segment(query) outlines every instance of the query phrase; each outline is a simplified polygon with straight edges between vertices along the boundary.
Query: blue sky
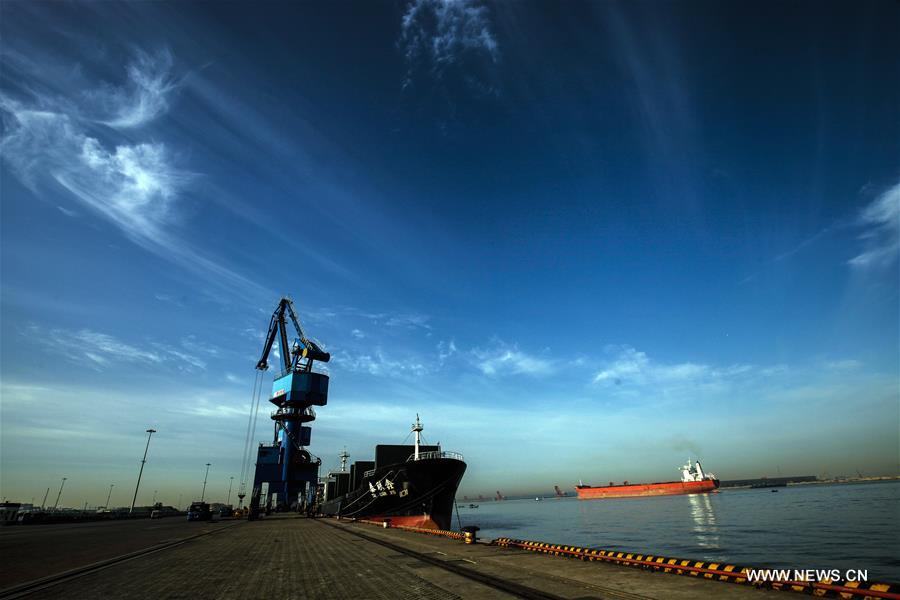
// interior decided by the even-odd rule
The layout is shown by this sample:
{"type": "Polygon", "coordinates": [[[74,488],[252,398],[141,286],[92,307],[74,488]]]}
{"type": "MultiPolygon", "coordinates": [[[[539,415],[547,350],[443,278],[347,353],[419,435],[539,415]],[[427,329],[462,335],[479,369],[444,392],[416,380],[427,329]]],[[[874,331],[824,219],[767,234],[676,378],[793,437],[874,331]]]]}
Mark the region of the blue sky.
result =
{"type": "MultiPolygon", "coordinates": [[[[308,332],[333,352],[331,397],[314,424],[312,449],[331,468],[344,445],[354,459],[368,458],[375,443],[401,443],[418,411],[428,440],[464,453],[470,465],[460,493],[528,492],[587,481],[668,479],[689,454],[725,479],[777,474],[881,474],[898,472],[898,279],[900,225],[900,44],[893,33],[900,11],[896,2],[841,3],[484,3],[419,1],[338,4],[44,3],[4,2],[0,77],[2,232],[2,364],[2,495],[27,501],[68,476],[64,502],[100,504],[115,483],[113,504],[128,503],[148,427],[156,427],[140,499],[198,496],[208,461],[211,496],[225,496],[230,475],[238,478],[255,365],[269,317],[281,294],[292,295],[308,332]]],[[[256,438],[272,437],[264,414],[256,438]]]]}

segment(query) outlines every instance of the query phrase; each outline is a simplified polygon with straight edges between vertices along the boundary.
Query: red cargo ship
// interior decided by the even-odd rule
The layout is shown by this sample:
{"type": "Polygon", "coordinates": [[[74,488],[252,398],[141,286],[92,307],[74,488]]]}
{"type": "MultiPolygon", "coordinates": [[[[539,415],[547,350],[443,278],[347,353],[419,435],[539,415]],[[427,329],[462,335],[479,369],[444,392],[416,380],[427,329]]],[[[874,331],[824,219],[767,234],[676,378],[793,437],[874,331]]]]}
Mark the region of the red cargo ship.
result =
{"type": "Polygon", "coordinates": [[[691,494],[711,492],[719,488],[719,480],[711,473],[704,473],[699,461],[694,464],[689,460],[686,465],[682,467],[682,481],[642,484],[630,484],[626,481],[621,485],[614,485],[611,481],[608,486],[593,486],[581,484],[575,487],[579,499],[593,499],[691,494]]]}

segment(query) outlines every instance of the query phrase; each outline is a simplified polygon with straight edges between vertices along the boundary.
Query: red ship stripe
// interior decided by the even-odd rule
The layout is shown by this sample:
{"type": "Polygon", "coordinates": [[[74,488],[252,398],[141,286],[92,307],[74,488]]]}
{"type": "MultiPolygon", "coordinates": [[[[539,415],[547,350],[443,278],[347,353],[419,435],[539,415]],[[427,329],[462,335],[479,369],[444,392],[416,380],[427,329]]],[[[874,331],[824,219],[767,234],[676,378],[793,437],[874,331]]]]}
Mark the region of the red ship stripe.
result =
{"type": "Polygon", "coordinates": [[[401,516],[376,516],[366,517],[366,520],[378,522],[389,521],[391,526],[396,527],[414,527],[428,529],[440,529],[437,523],[432,519],[430,515],[425,514],[423,515],[401,516]]]}
{"type": "Polygon", "coordinates": [[[580,499],[586,499],[616,497],[638,497],[668,495],[675,495],[710,492],[718,488],[717,482],[713,480],[704,480],[702,481],[655,483],[651,484],[636,484],[613,486],[595,487],[585,486],[576,488],[577,494],[580,499]]]}

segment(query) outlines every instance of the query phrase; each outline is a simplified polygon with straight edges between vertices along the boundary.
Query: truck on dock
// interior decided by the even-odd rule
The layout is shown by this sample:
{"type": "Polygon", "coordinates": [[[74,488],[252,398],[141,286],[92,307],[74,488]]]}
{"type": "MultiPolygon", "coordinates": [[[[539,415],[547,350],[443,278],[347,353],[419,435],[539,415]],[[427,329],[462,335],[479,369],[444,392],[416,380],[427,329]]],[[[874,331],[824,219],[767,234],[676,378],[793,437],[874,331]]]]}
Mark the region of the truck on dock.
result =
{"type": "Polygon", "coordinates": [[[193,502],[187,512],[187,521],[208,521],[212,520],[212,514],[209,503],[204,502],[193,502]]]}

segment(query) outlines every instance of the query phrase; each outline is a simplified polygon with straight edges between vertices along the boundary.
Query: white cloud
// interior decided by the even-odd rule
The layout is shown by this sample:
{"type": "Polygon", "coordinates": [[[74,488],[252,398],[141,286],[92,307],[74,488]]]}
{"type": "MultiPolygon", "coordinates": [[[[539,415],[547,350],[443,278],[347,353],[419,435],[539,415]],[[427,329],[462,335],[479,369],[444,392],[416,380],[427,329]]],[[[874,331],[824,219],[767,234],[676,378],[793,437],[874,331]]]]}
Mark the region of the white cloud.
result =
{"type": "Polygon", "coordinates": [[[365,373],[376,376],[407,374],[418,376],[425,374],[430,370],[428,365],[414,358],[395,359],[387,357],[381,347],[377,347],[370,353],[352,353],[343,351],[332,355],[332,361],[337,369],[343,369],[349,371],[365,373]]]}
{"type": "Polygon", "coordinates": [[[885,191],[861,211],[858,220],[859,225],[865,227],[866,231],[859,237],[863,240],[864,251],[848,261],[853,268],[864,269],[888,266],[896,261],[900,252],[900,182],[885,191]]]}
{"type": "Polygon", "coordinates": [[[488,17],[488,9],[471,0],[413,0],[402,17],[400,44],[404,51],[408,67],[406,84],[410,83],[413,69],[420,64],[426,64],[436,78],[440,78],[447,67],[458,62],[466,55],[477,55],[496,63],[499,56],[499,48],[488,17]]]}
{"type": "Polygon", "coordinates": [[[836,360],[827,362],[825,366],[829,369],[836,370],[852,370],[860,368],[863,364],[859,361],[854,359],[844,359],[842,360],[836,360]]]}
{"type": "Polygon", "coordinates": [[[386,319],[385,324],[391,327],[400,327],[412,329],[414,328],[431,329],[429,322],[430,316],[414,313],[407,314],[385,315],[386,319]]]}
{"type": "MultiPolygon", "coordinates": [[[[112,143],[95,133],[97,119],[86,116],[92,109],[72,105],[68,99],[61,100],[35,92],[28,103],[0,95],[0,106],[7,129],[0,145],[0,154],[24,184],[37,194],[57,184],[120,229],[133,242],[228,289],[248,293],[272,295],[261,286],[200,254],[174,232],[178,225],[176,202],[194,175],[176,167],[171,151],[162,141],[136,142],[131,138],[111,137],[112,143]]],[[[153,57],[141,53],[127,68],[130,84],[121,92],[108,87],[85,95],[112,116],[107,124],[122,128],[145,125],[162,113],[168,105],[165,97],[172,89],[168,76],[172,57],[166,52],[153,57]]],[[[28,63],[38,73],[40,65],[28,63]]]]}
{"type": "MultiPolygon", "coordinates": [[[[247,408],[221,404],[214,404],[205,399],[199,398],[194,398],[192,402],[176,408],[172,408],[171,411],[195,416],[218,418],[230,418],[239,417],[246,418],[250,410],[247,408]]],[[[261,407],[264,409],[257,412],[263,413],[267,407],[261,407]]]]}
{"type": "Polygon", "coordinates": [[[365,335],[361,330],[357,329],[353,329],[351,332],[351,336],[352,335],[358,339],[361,339],[365,337],[365,335]]]}
{"type": "Polygon", "coordinates": [[[653,384],[658,385],[688,383],[707,383],[752,372],[753,367],[746,365],[734,365],[722,368],[716,368],[708,365],[689,362],[666,364],[653,361],[646,354],[631,347],[623,347],[617,357],[603,366],[593,379],[594,383],[611,383],[615,385],[644,385],[653,384]]]}
{"type": "Polygon", "coordinates": [[[48,336],[48,342],[55,348],[64,348],[68,349],[65,355],[71,357],[85,359],[98,366],[105,366],[113,362],[136,362],[161,363],[164,359],[160,353],[140,348],[123,342],[110,335],[86,329],[71,331],[59,329],[51,329],[48,336]]]}
{"type": "MultiPolygon", "coordinates": [[[[72,132],[68,138],[60,140],[67,146],[54,149],[63,152],[50,174],[61,185],[116,224],[127,234],[138,242],[150,241],[165,244],[170,238],[164,230],[171,220],[172,204],[182,183],[187,178],[172,167],[165,146],[159,143],[117,146],[114,151],[108,151],[101,146],[98,140],[72,132]],[[79,153],[68,153],[76,146],[80,146],[79,153]]],[[[72,131],[66,127],[62,131],[72,131]]]]}
{"type": "MultiPolygon", "coordinates": [[[[183,339],[181,348],[155,342],[151,342],[143,346],[133,345],[122,341],[111,335],[87,329],[76,330],[52,329],[46,337],[46,343],[53,348],[67,348],[65,355],[69,359],[89,366],[98,371],[122,363],[139,363],[160,365],[165,364],[184,371],[205,370],[207,362],[186,346],[183,339]]],[[[29,336],[38,330],[34,325],[29,328],[29,336]]]]}
{"type": "Polygon", "coordinates": [[[172,57],[168,50],[162,50],[154,55],[138,52],[133,62],[126,67],[128,80],[125,86],[119,87],[107,86],[87,94],[91,102],[106,110],[111,116],[101,122],[116,128],[131,128],[141,126],[151,121],[168,109],[168,96],[176,86],[169,73],[172,67],[172,57]]]}
{"type": "Polygon", "coordinates": [[[438,360],[441,365],[443,365],[445,361],[457,353],[457,348],[454,339],[448,342],[442,341],[437,344],[438,360]]]}
{"type": "Polygon", "coordinates": [[[493,347],[488,349],[474,348],[471,352],[474,364],[484,375],[512,374],[545,375],[554,372],[556,368],[554,361],[544,358],[528,354],[518,349],[516,345],[508,345],[501,342],[496,342],[493,347]]]}

